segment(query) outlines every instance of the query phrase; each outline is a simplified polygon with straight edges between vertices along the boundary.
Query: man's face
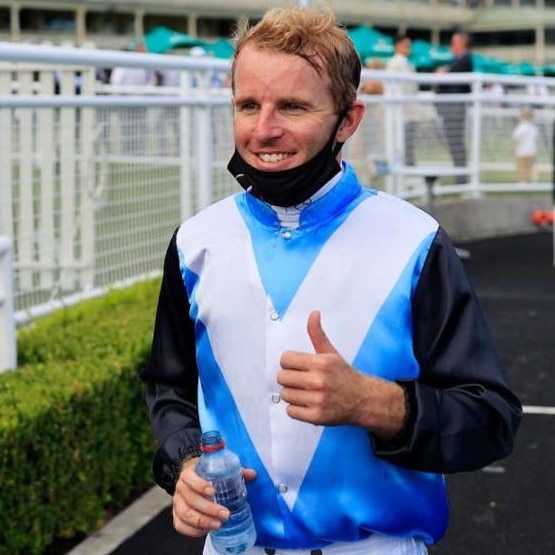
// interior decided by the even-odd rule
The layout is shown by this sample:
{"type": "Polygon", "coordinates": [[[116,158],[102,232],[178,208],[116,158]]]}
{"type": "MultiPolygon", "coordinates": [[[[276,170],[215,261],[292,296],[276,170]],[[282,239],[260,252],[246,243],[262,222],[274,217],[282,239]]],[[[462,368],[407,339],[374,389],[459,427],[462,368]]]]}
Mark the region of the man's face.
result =
{"type": "Polygon", "coordinates": [[[237,150],[243,159],[252,166],[262,171],[280,171],[299,166],[315,156],[328,141],[338,118],[333,100],[327,75],[320,76],[306,60],[294,55],[258,50],[248,45],[240,54],[236,62],[234,81],[234,137],[237,150]]]}
{"type": "Polygon", "coordinates": [[[397,51],[401,54],[407,57],[410,55],[411,51],[411,40],[407,38],[398,43],[397,46],[397,51]]]}
{"type": "Polygon", "coordinates": [[[463,36],[459,34],[454,34],[451,39],[450,43],[450,47],[453,54],[457,56],[465,52],[466,48],[466,43],[463,36]]]}

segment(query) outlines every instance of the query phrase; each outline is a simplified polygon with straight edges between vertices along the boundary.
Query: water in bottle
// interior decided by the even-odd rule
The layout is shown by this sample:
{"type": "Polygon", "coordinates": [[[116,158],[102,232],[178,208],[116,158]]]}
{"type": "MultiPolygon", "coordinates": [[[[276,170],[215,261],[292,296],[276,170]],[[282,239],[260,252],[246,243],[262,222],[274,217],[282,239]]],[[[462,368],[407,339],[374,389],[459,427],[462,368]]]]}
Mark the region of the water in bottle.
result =
{"type": "Polygon", "coordinates": [[[203,478],[212,482],[215,492],[214,501],[229,508],[230,518],[222,523],[222,527],[218,530],[210,532],[211,543],[217,552],[223,554],[239,554],[245,552],[253,546],[256,538],[256,533],[249,504],[247,500],[247,491],[241,471],[241,464],[237,455],[225,447],[224,441],[219,431],[209,431],[202,434],[201,441],[202,454],[196,465],[196,472],[203,478]]]}

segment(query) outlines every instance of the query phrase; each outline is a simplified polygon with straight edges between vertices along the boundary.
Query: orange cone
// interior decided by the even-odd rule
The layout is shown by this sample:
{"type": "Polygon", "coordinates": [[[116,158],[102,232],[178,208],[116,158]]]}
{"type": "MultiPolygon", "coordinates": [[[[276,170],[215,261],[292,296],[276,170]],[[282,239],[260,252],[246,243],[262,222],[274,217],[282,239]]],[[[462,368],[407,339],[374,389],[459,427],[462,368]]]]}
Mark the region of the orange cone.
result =
{"type": "Polygon", "coordinates": [[[546,223],[545,220],[545,214],[542,210],[536,209],[535,208],[532,212],[531,217],[531,221],[536,225],[542,225],[546,223]]]}

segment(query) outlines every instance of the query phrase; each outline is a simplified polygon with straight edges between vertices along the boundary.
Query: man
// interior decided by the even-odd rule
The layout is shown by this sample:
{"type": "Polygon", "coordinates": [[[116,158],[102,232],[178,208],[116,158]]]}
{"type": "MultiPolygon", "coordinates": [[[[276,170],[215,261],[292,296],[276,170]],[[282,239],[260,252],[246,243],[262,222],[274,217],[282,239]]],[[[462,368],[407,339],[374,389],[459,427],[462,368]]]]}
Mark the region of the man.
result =
{"type": "MultiPolygon", "coordinates": [[[[446,102],[436,104],[439,115],[443,121],[444,133],[451,156],[455,166],[464,168],[467,164],[467,156],[465,139],[466,129],[466,102],[446,102]]],[[[456,32],[451,36],[450,48],[454,58],[451,63],[439,69],[439,73],[454,73],[459,72],[468,73],[473,71],[473,64],[471,52],[469,48],[470,40],[469,35],[463,32],[456,32]]],[[[471,92],[471,86],[467,83],[446,83],[438,86],[437,94],[467,94],[471,92]]],[[[468,181],[467,176],[457,176],[456,183],[464,183],[468,181]]]]}
{"type": "MultiPolygon", "coordinates": [[[[415,148],[417,124],[419,117],[419,113],[418,106],[414,103],[407,105],[401,104],[400,108],[396,106],[395,115],[401,118],[402,127],[399,131],[403,134],[404,140],[403,158],[406,166],[413,166],[415,163],[415,157],[414,152],[415,148]]],[[[410,37],[404,34],[398,34],[395,38],[395,53],[393,57],[389,59],[386,65],[386,71],[408,73],[414,73],[414,67],[410,64],[409,60],[412,44],[410,37]]],[[[390,85],[392,94],[397,94],[401,97],[409,97],[418,94],[418,87],[416,83],[411,81],[394,82],[390,85]]]]}
{"type": "MultiPolygon", "coordinates": [[[[153,465],[156,479],[173,497],[174,527],[183,534],[197,538],[220,527],[230,512],[211,501],[212,487],[194,472],[201,430],[218,429],[242,461],[257,532],[257,545],[251,554],[421,554],[444,534],[449,514],[443,473],[478,469],[510,453],[522,410],[508,387],[491,335],[460,262],[446,234],[431,217],[410,204],[383,193],[362,188],[349,164],[341,159],[341,145],[354,134],[364,114],[364,104],[356,98],[360,77],[360,60],[347,34],[335,25],[333,14],[297,8],[270,10],[254,28],[239,30],[232,68],[235,151],[228,168],[246,191],[213,204],[181,225],[172,238],[166,256],[150,362],[143,374],[153,426],[160,443],[153,465]]],[[[214,553],[208,536],[203,553],[214,553]]]]}

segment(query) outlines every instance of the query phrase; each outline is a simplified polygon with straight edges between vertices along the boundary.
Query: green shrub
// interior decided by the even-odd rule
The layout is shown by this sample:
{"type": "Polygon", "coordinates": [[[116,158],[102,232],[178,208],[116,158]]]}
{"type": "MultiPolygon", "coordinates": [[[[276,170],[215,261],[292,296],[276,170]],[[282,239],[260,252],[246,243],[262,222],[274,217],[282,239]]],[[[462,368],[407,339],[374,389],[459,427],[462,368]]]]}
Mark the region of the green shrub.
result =
{"type": "Polygon", "coordinates": [[[108,509],[122,508],[133,493],[146,488],[152,483],[151,462],[154,446],[142,385],[138,375],[148,357],[159,282],[149,281],[54,313],[18,332],[18,370],[0,373],[0,534],[0,555],[40,554],[54,538],[92,532],[100,525],[108,509]]]}

